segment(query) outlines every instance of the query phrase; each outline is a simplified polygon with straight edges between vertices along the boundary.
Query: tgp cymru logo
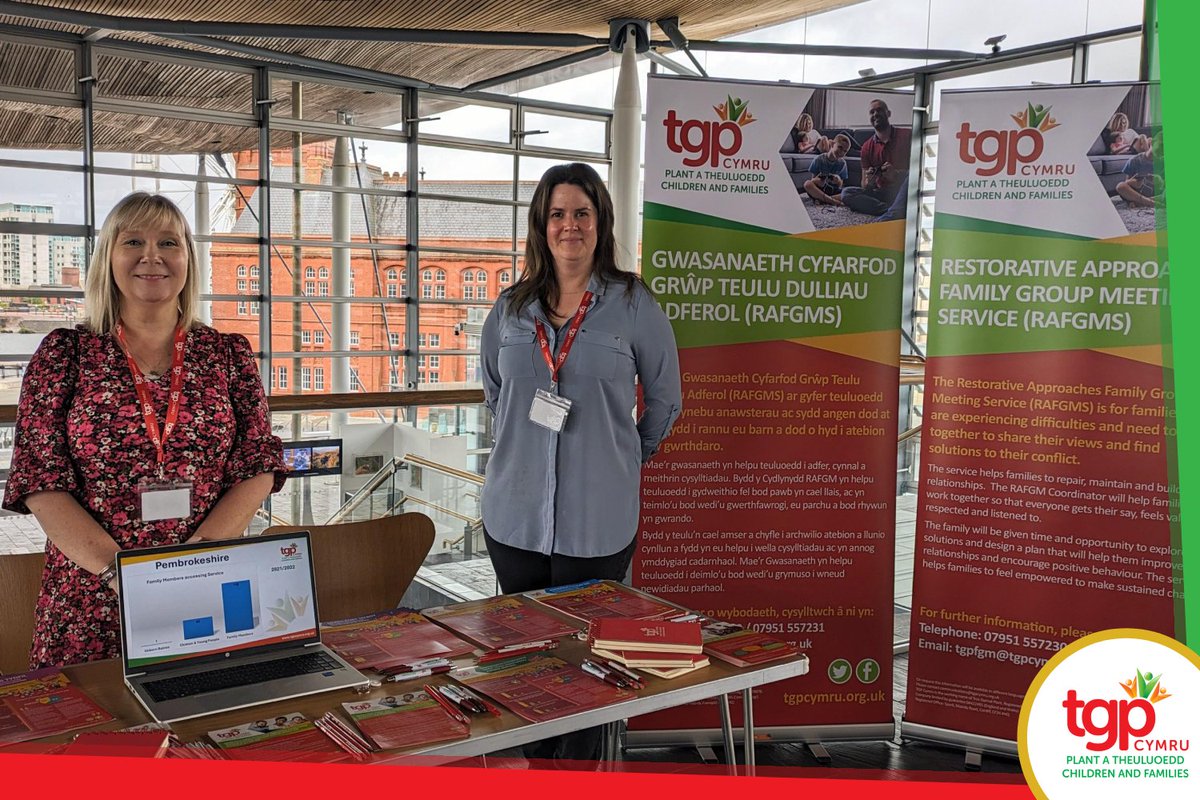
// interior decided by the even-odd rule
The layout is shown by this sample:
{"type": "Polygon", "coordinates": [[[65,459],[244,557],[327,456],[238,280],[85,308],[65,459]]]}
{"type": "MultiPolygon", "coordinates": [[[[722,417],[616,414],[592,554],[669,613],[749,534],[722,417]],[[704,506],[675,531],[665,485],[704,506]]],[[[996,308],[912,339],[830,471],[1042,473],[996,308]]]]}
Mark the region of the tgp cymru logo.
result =
{"type": "Polygon", "coordinates": [[[291,560],[299,556],[299,548],[296,542],[288,545],[280,547],[281,556],[282,556],[284,560],[291,560]]]}
{"type": "Polygon", "coordinates": [[[732,156],[740,150],[743,138],[741,129],[755,121],[748,108],[748,102],[728,95],[725,102],[713,107],[718,120],[679,119],[674,109],[670,109],[663,123],[666,129],[666,140],[668,148],[674,153],[681,154],[687,152],[688,156],[682,159],[683,164],[690,167],[697,167],[706,163],[715,168],[722,157],[732,156]]]}
{"type": "Polygon", "coordinates": [[[1171,696],[1161,684],[1161,675],[1136,670],[1136,676],[1119,684],[1130,699],[1094,699],[1087,701],[1079,699],[1076,689],[1070,689],[1062,704],[1066,711],[1066,726],[1072,735],[1083,738],[1096,737],[1086,742],[1086,749],[1098,752],[1109,751],[1115,744],[1123,752],[1131,749],[1138,750],[1149,750],[1154,742],[1138,741],[1152,732],[1156,721],[1155,704],[1171,696]]]}
{"type": "Polygon", "coordinates": [[[1011,176],[1017,174],[1018,170],[1025,175],[1042,173],[1025,169],[1042,155],[1044,148],[1043,134],[1061,124],[1050,115],[1051,107],[1027,103],[1027,108],[1019,113],[1010,115],[1016,124],[1016,130],[973,130],[965,120],[956,135],[959,145],[959,157],[966,165],[982,164],[975,169],[976,174],[982,177],[990,177],[1002,172],[1011,176]]]}
{"type": "Polygon", "coordinates": [[[1193,744],[1200,730],[1200,655],[1166,634],[1141,629],[1125,628],[1100,631],[1070,643],[1054,654],[1033,679],[1021,708],[1017,729],[1017,741],[1024,777],[1037,800],[1122,800],[1142,796],[1163,800],[1195,800],[1200,797],[1200,759],[1193,744]]]}

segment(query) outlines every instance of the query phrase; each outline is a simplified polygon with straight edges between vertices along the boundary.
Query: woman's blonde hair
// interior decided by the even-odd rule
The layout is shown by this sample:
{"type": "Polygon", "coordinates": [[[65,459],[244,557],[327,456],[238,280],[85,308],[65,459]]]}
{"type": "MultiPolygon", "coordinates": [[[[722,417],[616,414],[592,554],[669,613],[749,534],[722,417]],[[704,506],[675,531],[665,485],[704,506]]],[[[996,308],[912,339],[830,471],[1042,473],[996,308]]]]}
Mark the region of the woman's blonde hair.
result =
{"type": "Polygon", "coordinates": [[[1123,124],[1124,128],[1128,129],[1130,126],[1130,122],[1126,113],[1117,111],[1110,120],[1109,126],[1110,130],[1116,128],[1119,123],[1123,124]]]}
{"type": "Polygon", "coordinates": [[[807,122],[807,129],[811,131],[814,127],[813,117],[807,113],[802,113],[797,119],[795,127],[798,129],[802,129],[805,122],[807,122]]]}
{"type": "Polygon", "coordinates": [[[115,205],[102,226],[89,265],[84,290],[84,297],[87,328],[95,333],[104,334],[114,330],[119,317],[120,307],[120,294],[113,275],[111,257],[120,231],[141,228],[174,228],[185,242],[187,255],[187,266],[185,282],[179,297],[180,323],[187,330],[199,323],[199,283],[196,247],[187,220],[177,206],[168,198],[143,192],[135,192],[126,196],[115,205]]]}

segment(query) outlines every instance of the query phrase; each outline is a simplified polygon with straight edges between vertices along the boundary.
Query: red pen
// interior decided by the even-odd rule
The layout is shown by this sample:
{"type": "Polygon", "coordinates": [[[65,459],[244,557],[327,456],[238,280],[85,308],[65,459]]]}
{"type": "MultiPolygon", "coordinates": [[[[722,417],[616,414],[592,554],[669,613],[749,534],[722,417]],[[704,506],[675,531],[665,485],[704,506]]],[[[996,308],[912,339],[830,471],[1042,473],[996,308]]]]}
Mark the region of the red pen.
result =
{"type": "Polygon", "coordinates": [[[501,711],[492,703],[478,693],[468,688],[464,688],[460,690],[471,698],[478,702],[494,716],[501,716],[501,711]]]}
{"type": "Polygon", "coordinates": [[[437,687],[426,684],[423,688],[427,695],[433,699],[454,719],[465,724],[469,725],[469,719],[459,709],[454,706],[439,692],[437,687]]]}
{"type": "Polygon", "coordinates": [[[628,688],[628,683],[624,680],[618,677],[589,661],[585,660],[580,667],[590,675],[607,683],[621,689],[628,688]]]}

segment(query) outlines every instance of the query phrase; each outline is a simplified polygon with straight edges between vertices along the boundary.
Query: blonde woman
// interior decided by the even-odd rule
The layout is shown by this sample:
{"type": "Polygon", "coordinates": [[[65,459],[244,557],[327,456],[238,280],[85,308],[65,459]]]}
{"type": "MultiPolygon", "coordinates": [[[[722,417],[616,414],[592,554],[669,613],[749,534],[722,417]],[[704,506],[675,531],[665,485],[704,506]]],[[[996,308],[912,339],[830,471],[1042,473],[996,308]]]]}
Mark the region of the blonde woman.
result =
{"type": "Polygon", "coordinates": [[[1128,116],[1122,112],[1116,112],[1111,119],[1108,127],[1109,135],[1109,141],[1108,145],[1110,154],[1127,154],[1134,152],[1134,145],[1139,135],[1137,131],[1130,127],[1128,116]]]}
{"type": "Polygon", "coordinates": [[[198,321],[199,290],[196,250],[185,219],[173,202],[161,196],[135,192],[117,203],[100,231],[85,287],[86,325],[49,332],[28,364],[19,401],[12,464],[3,504],[9,510],[34,514],[47,534],[47,562],[37,603],[31,668],[55,666],[119,656],[119,621],[114,564],[117,550],[240,536],[266,495],[280,488],[285,476],[280,439],[272,435],[265,395],[250,345],[243,336],[221,334],[198,321]]]}
{"type": "Polygon", "coordinates": [[[797,119],[790,133],[791,139],[795,152],[800,153],[810,153],[823,152],[826,148],[821,145],[828,142],[815,128],[813,120],[810,114],[802,113],[797,119]]]}

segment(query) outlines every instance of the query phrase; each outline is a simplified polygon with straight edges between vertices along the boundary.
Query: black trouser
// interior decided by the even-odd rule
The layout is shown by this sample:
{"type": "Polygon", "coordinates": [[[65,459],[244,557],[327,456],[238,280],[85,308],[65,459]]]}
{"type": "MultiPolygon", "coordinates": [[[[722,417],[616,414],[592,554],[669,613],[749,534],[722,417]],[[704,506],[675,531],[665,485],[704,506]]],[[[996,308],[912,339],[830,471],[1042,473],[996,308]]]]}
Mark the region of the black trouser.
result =
{"type": "MultiPolygon", "coordinates": [[[[591,579],[623,580],[629,568],[637,542],[636,536],[626,548],[612,555],[591,558],[567,556],[558,554],[548,555],[509,546],[495,541],[484,529],[484,534],[493,567],[503,593],[510,594],[576,583],[591,579]]],[[[600,759],[604,727],[594,727],[527,745],[524,749],[527,758],[596,761],[600,759]]]]}

